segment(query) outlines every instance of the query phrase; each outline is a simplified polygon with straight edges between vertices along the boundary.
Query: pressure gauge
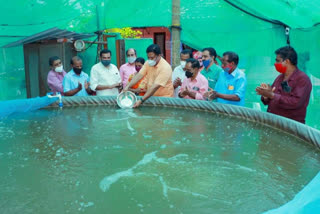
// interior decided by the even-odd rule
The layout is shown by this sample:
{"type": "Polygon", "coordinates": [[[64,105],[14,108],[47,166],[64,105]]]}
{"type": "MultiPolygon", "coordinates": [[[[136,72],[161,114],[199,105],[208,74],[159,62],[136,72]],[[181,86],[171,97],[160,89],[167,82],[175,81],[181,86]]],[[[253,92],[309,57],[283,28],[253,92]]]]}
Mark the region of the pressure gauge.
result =
{"type": "Polygon", "coordinates": [[[79,52],[85,49],[85,44],[83,40],[77,40],[74,42],[74,46],[77,52],[78,51],[79,52]]]}

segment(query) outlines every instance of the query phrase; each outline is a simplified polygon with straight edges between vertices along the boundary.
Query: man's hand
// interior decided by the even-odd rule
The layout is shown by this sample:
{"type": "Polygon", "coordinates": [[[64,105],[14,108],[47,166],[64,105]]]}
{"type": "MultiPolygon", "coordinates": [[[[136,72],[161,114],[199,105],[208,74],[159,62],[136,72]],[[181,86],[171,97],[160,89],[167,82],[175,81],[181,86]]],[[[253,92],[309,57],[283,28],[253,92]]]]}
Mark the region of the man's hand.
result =
{"type": "Polygon", "coordinates": [[[206,92],[205,92],[203,96],[204,98],[204,99],[208,100],[210,96],[212,93],[212,91],[208,91],[206,92]]]}
{"type": "Polygon", "coordinates": [[[143,101],[139,100],[134,104],[133,108],[137,108],[143,103],[141,102],[143,101]]]}
{"type": "Polygon", "coordinates": [[[183,90],[179,93],[180,97],[184,98],[184,97],[189,95],[189,91],[187,87],[186,86],[185,90],[183,90]]]}
{"type": "Polygon", "coordinates": [[[264,89],[270,89],[272,87],[270,85],[263,83],[261,83],[260,87],[264,89]]]}
{"type": "Polygon", "coordinates": [[[217,98],[217,94],[218,94],[216,91],[212,90],[209,97],[209,100],[213,100],[217,98]]]}
{"type": "Polygon", "coordinates": [[[89,88],[90,84],[89,82],[85,81],[84,86],[85,84],[85,89],[87,90],[89,88]]]}
{"type": "Polygon", "coordinates": [[[211,88],[210,87],[208,91],[204,93],[203,97],[205,98],[203,99],[209,100],[209,98],[212,94],[213,93],[213,89],[211,88]]]}
{"type": "Polygon", "coordinates": [[[78,80],[78,90],[81,91],[82,89],[82,85],[78,80]]]}
{"type": "Polygon", "coordinates": [[[256,90],[257,94],[263,96],[264,99],[268,99],[267,98],[271,99],[275,98],[274,97],[275,86],[273,89],[269,84],[262,83],[261,85],[256,88],[256,90]]]}
{"type": "Polygon", "coordinates": [[[123,84],[122,83],[118,83],[117,87],[116,85],[117,88],[122,89],[123,88],[123,84]]]}
{"type": "Polygon", "coordinates": [[[186,86],[185,91],[186,95],[192,98],[193,96],[190,95],[195,92],[190,91],[189,90],[186,86]]]}
{"type": "Polygon", "coordinates": [[[175,79],[173,84],[174,88],[174,89],[182,85],[181,79],[179,77],[175,79]]]}
{"type": "Polygon", "coordinates": [[[117,86],[117,87],[119,91],[120,92],[121,92],[123,88],[123,84],[121,82],[119,86],[117,86]]]}
{"type": "Polygon", "coordinates": [[[122,85],[122,83],[117,83],[112,85],[111,86],[110,88],[112,89],[115,88],[120,88],[122,85]]]}
{"type": "MultiPolygon", "coordinates": [[[[267,84],[263,83],[261,83],[260,87],[264,89],[268,89],[268,90],[272,87],[270,85],[268,86],[267,84]]],[[[263,99],[269,99],[267,97],[263,96],[263,99]]]]}

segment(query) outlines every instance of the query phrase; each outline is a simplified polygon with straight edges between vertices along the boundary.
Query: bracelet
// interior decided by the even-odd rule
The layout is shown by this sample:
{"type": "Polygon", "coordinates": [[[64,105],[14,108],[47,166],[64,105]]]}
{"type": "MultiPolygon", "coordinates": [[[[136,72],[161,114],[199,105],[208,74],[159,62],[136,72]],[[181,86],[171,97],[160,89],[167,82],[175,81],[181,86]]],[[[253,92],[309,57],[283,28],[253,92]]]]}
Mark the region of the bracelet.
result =
{"type": "Polygon", "coordinates": [[[140,98],[141,104],[145,102],[145,99],[144,101],[142,97],[141,100],[140,98]]]}

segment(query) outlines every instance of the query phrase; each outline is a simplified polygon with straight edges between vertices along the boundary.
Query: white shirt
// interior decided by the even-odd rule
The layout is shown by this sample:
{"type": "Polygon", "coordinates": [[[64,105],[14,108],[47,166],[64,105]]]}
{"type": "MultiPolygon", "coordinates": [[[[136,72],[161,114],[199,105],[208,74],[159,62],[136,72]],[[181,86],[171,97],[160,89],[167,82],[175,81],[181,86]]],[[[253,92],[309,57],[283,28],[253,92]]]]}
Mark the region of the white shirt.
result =
{"type": "MultiPolygon", "coordinates": [[[[185,77],[185,72],[182,67],[181,65],[180,65],[176,67],[173,72],[172,77],[172,82],[174,82],[177,77],[178,79],[178,76],[181,80],[182,83],[183,81],[186,76],[185,77]]],[[[178,86],[174,91],[174,97],[179,97],[178,94],[179,94],[180,86],[178,86]]]]}
{"type": "Polygon", "coordinates": [[[105,85],[110,86],[114,84],[120,83],[122,82],[120,74],[116,66],[112,64],[111,64],[107,67],[105,67],[100,61],[99,63],[93,66],[91,70],[90,83],[90,85],[91,89],[97,92],[97,96],[109,96],[116,95],[120,94],[118,88],[99,90],[96,91],[96,87],[99,85],[105,85]]]}

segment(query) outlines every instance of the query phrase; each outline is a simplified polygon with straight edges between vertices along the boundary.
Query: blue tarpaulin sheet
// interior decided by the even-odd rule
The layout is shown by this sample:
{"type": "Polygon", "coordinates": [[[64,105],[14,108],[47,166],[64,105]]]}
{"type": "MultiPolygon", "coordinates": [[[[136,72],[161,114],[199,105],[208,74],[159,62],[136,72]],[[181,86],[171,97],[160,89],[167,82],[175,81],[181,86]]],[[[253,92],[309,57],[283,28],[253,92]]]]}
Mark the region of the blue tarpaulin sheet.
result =
{"type": "Polygon", "coordinates": [[[22,112],[26,112],[36,110],[47,106],[57,101],[58,99],[57,97],[51,98],[44,96],[45,97],[40,97],[28,99],[11,100],[5,101],[1,101],[0,104],[0,118],[2,118],[10,115],[14,113],[22,112]]]}

